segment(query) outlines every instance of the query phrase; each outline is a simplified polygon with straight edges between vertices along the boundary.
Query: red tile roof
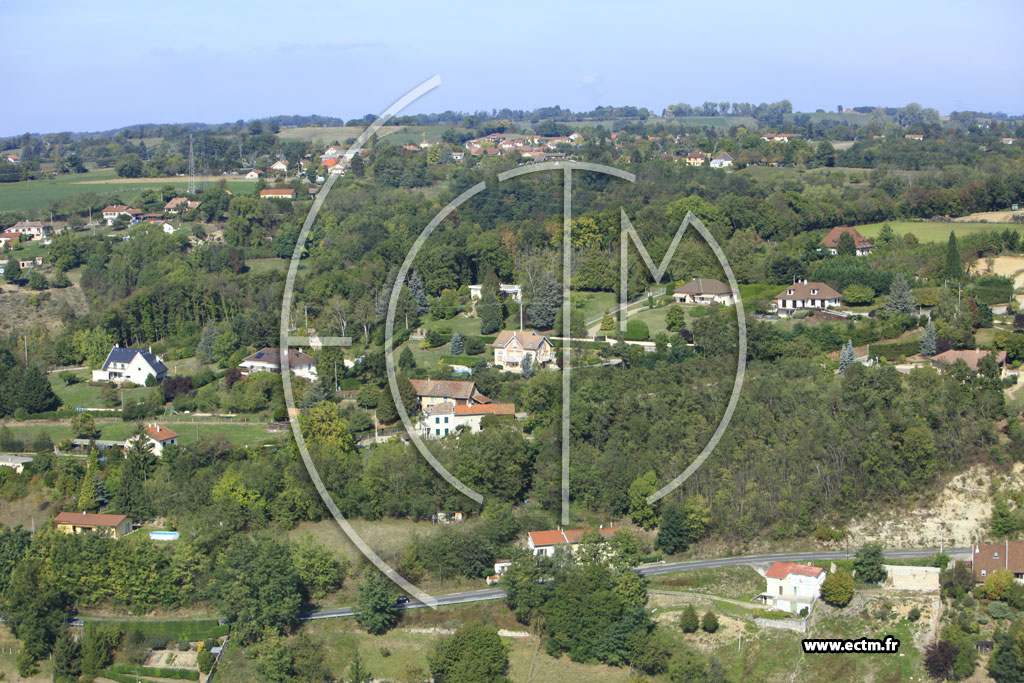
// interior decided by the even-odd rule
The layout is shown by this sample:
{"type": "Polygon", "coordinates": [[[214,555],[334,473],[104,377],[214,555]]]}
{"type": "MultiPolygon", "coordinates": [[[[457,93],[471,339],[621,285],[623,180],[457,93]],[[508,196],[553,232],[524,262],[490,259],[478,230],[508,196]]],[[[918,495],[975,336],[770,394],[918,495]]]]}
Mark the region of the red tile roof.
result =
{"type": "Polygon", "coordinates": [[[975,546],[971,561],[976,581],[982,581],[994,571],[1002,569],[1008,570],[1014,573],[1024,573],[1024,541],[1006,541],[993,544],[980,544],[975,546]]]}
{"type": "Polygon", "coordinates": [[[83,513],[73,512],[61,512],[54,519],[55,524],[67,523],[77,526],[100,527],[117,527],[127,519],[127,515],[83,513]]]}
{"type": "Polygon", "coordinates": [[[490,401],[476,390],[475,383],[471,381],[449,380],[428,380],[410,379],[411,384],[419,397],[436,397],[460,400],[472,400],[482,403],[490,403],[490,401]]]}
{"type": "MultiPolygon", "coordinates": [[[[567,543],[579,543],[583,534],[588,529],[570,529],[566,530],[549,530],[529,532],[529,536],[533,543],[534,547],[553,545],[557,545],[567,543]]],[[[605,527],[598,530],[601,535],[606,538],[610,538],[614,533],[620,530],[620,527],[605,527]]]]}
{"type": "Polygon", "coordinates": [[[831,229],[829,233],[821,239],[821,244],[827,247],[836,248],[838,244],[840,236],[844,233],[849,233],[854,239],[855,244],[857,248],[869,248],[874,246],[853,227],[847,226],[838,226],[831,229]]]}
{"type": "Polygon", "coordinates": [[[159,442],[163,442],[172,439],[177,438],[178,434],[167,428],[157,424],[146,426],[145,431],[150,437],[159,442]]]}
{"type": "Polygon", "coordinates": [[[515,404],[510,404],[493,403],[485,405],[478,404],[476,405],[458,405],[454,407],[454,412],[456,416],[493,415],[514,415],[515,411],[515,404]]]}
{"type": "Polygon", "coordinates": [[[774,562],[764,576],[771,578],[783,579],[790,574],[798,574],[813,577],[817,577],[826,570],[809,564],[799,564],[788,562],[774,562]]]}
{"type": "Polygon", "coordinates": [[[284,196],[295,197],[295,189],[265,189],[260,191],[260,197],[277,196],[284,196]]]}
{"type": "MultiPolygon", "coordinates": [[[[950,350],[932,356],[931,360],[935,363],[943,365],[952,365],[958,360],[963,360],[972,371],[977,372],[979,361],[989,355],[992,351],[980,349],[969,350],[950,350]]],[[[1005,363],[1007,355],[1007,351],[998,351],[996,357],[997,365],[1001,366],[1005,363]]]]}

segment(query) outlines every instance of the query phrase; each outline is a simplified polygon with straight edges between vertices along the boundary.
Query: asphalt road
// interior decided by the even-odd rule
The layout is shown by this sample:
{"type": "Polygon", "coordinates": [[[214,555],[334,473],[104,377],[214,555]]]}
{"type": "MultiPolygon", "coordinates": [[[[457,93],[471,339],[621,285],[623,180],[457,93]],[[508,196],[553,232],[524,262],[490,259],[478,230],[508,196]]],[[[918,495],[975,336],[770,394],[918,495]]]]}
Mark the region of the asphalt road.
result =
{"type": "MultiPolygon", "coordinates": [[[[641,576],[653,576],[697,569],[768,563],[778,561],[788,561],[797,562],[813,560],[830,560],[847,559],[853,556],[845,552],[807,552],[805,553],[786,553],[699,560],[645,566],[634,570],[641,576]]],[[[505,593],[496,587],[482,590],[472,591],[435,596],[439,606],[501,599],[505,597],[505,593]]],[[[303,621],[355,616],[357,610],[351,607],[326,610],[320,610],[304,614],[300,617],[303,621]]],[[[940,549],[913,549],[885,551],[886,558],[900,559],[926,557],[936,554],[940,549]]],[[[944,550],[955,559],[969,559],[972,548],[950,548],[944,550]]],[[[397,608],[401,610],[406,610],[427,607],[416,599],[411,599],[397,608]]]]}

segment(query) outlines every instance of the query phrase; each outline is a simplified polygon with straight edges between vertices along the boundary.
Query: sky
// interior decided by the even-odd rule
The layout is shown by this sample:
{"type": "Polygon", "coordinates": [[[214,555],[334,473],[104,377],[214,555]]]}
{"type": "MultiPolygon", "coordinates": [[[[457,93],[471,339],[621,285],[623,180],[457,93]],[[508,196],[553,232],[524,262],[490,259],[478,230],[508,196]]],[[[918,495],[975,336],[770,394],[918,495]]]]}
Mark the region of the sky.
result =
{"type": "Polygon", "coordinates": [[[668,104],[730,101],[758,103],[789,99],[797,112],[865,105],[901,106],[914,101],[945,114],[958,109],[1024,114],[1024,42],[1018,38],[1019,9],[1012,1],[929,1],[833,3],[811,0],[770,3],[759,2],[571,3],[523,1],[498,5],[460,1],[433,3],[325,1],[310,3],[159,0],[104,1],[0,0],[1,136],[62,131],[100,131],[138,123],[221,122],[283,114],[317,114],[349,119],[380,112],[416,85],[437,73],[443,85],[409,107],[405,113],[522,109],[558,105],[580,111],[600,105],[635,105],[660,113],[668,104]]]}

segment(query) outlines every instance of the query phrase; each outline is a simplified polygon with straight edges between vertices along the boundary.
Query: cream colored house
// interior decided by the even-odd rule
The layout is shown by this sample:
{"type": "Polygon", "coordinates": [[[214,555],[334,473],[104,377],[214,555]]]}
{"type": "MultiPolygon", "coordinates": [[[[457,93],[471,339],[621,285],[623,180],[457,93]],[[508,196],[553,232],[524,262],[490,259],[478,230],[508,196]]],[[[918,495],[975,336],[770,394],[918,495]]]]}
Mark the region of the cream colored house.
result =
{"type": "MultiPolygon", "coordinates": [[[[533,531],[528,533],[528,547],[531,554],[538,555],[553,556],[557,547],[567,545],[571,552],[575,553],[579,546],[582,535],[588,530],[584,529],[557,529],[555,530],[533,531]]],[[[615,532],[619,531],[620,527],[601,527],[597,530],[606,540],[611,538],[615,532]]]]}
{"type": "Polygon", "coordinates": [[[761,600],[775,609],[797,614],[804,608],[810,609],[820,594],[821,587],[826,577],[826,570],[809,564],[799,564],[788,562],[774,562],[765,574],[767,584],[765,593],[760,596],[761,600]]]}
{"type": "Polygon", "coordinates": [[[730,286],[716,279],[704,278],[694,278],[688,283],[680,287],[673,292],[673,297],[677,303],[685,303],[709,305],[715,303],[731,306],[735,304],[734,294],[730,286]]]}
{"type": "Polygon", "coordinates": [[[492,345],[494,349],[494,364],[504,370],[517,373],[522,372],[522,364],[525,358],[529,356],[535,366],[542,367],[555,360],[556,354],[552,342],[545,336],[534,331],[512,330],[503,330],[496,338],[492,345]]]}
{"type": "Polygon", "coordinates": [[[132,520],[125,515],[107,514],[98,514],[82,512],[61,512],[53,519],[57,530],[67,534],[77,534],[90,531],[96,531],[106,534],[115,539],[128,535],[132,528],[132,520]]]}

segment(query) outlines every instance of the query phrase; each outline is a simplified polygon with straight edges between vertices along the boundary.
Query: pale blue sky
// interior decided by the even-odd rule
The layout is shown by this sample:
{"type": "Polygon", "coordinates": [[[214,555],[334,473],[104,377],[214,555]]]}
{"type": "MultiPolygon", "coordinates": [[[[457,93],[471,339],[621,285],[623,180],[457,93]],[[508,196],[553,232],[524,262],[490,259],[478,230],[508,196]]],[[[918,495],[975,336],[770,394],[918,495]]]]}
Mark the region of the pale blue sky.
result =
{"type": "Polygon", "coordinates": [[[133,0],[129,2],[0,0],[0,62],[3,66],[0,135],[36,132],[103,130],[136,123],[221,122],[279,114],[318,114],[352,118],[379,112],[414,85],[438,73],[443,86],[409,108],[409,112],[561,106],[579,110],[602,104],[646,106],[658,112],[675,102],[791,100],[798,111],[861,105],[901,106],[913,100],[947,113],[955,108],[1024,113],[1024,45],[1019,36],[1019,8],[1011,1],[852,2],[842,3],[802,0],[787,3],[743,2],[588,3],[518,2],[499,5],[465,1],[432,3],[324,1],[316,3],[133,0]]]}

